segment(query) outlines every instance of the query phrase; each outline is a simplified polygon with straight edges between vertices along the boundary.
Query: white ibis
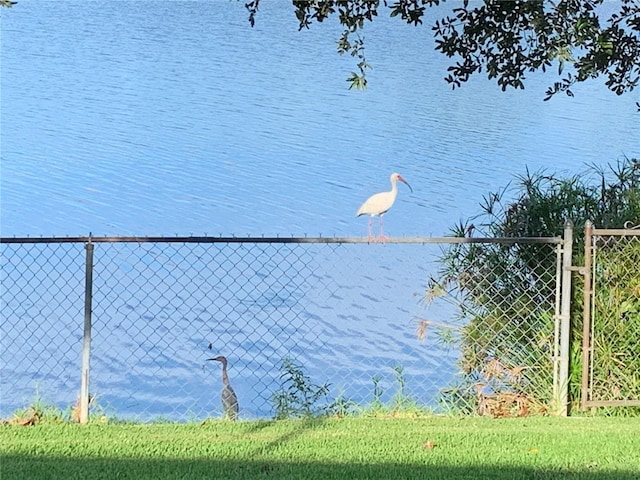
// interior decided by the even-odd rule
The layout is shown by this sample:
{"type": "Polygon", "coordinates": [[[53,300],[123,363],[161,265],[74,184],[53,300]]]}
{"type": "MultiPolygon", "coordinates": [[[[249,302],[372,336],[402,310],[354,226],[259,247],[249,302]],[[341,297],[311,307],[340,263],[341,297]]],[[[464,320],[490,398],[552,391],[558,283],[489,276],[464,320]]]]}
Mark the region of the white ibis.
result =
{"type": "Polygon", "coordinates": [[[368,198],[361,206],[356,213],[356,216],[366,215],[370,215],[368,227],[368,232],[369,240],[374,240],[372,230],[373,216],[379,216],[379,239],[383,242],[386,238],[383,231],[383,215],[391,208],[395,201],[397,194],[397,181],[403,182],[412,190],[411,186],[408,183],[399,173],[392,173],[390,177],[391,189],[390,191],[375,194],[368,198]]]}

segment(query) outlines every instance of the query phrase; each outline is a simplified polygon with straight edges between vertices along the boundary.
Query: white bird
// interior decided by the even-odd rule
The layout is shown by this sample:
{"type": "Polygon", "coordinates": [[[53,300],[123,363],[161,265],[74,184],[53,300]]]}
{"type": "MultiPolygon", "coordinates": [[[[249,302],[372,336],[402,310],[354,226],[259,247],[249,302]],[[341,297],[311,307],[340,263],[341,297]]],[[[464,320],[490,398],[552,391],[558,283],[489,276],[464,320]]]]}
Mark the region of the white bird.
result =
{"type": "Polygon", "coordinates": [[[361,206],[356,213],[356,216],[366,215],[370,215],[368,229],[369,241],[375,240],[372,233],[373,216],[379,216],[379,239],[384,242],[386,238],[383,231],[383,221],[382,216],[391,208],[395,201],[397,194],[397,181],[403,182],[413,191],[411,187],[405,179],[398,173],[392,173],[390,177],[391,187],[390,191],[375,194],[368,198],[361,206]]]}

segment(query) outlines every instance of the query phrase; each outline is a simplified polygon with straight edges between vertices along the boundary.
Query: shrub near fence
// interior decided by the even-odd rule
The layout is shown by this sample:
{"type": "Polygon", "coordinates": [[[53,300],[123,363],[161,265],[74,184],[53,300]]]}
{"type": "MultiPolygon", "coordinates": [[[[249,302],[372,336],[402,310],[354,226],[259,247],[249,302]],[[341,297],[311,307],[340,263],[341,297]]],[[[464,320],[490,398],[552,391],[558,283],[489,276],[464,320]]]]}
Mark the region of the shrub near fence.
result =
{"type": "Polygon", "coordinates": [[[443,267],[439,277],[431,278],[429,294],[433,296],[447,295],[457,304],[465,325],[459,331],[457,341],[461,354],[459,365],[461,373],[458,383],[444,392],[443,400],[458,407],[461,411],[498,416],[521,416],[538,413],[547,413],[550,409],[557,373],[550,359],[559,357],[559,323],[560,249],[550,245],[515,241],[502,243],[463,243],[449,247],[443,257],[443,267]]]}
{"type": "Polygon", "coordinates": [[[330,386],[328,400],[354,401],[361,407],[375,402],[419,405],[432,409],[496,414],[487,405],[494,394],[511,395],[516,401],[538,406],[550,404],[557,341],[556,286],[560,239],[466,239],[444,238],[392,239],[384,245],[349,238],[93,238],[69,239],[2,239],[2,415],[33,400],[35,390],[61,407],[75,404],[78,393],[82,358],[86,243],[93,245],[90,390],[97,404],[110,415],[146,420],[160,417],[184,421],[219,415],[220,369],[205,359],[221,353],[229,357],[229,375],[240,400],[241,418],[274,416],[274,394],[282,389],[282,361],[290,357],[305,368],[314,384],[330,386]],[[479,256],[475,267],[478,286],[507,319],[498,328],[488,303],[472,310],[466,301],[450,304],[461,292],[458,285],[426,305],[422,300],[428,280],[437,268],[438,250],[446,243],[494,244],[496,248],[519,248],[523,242],[545,259],[546,271],[536,280],[516,262],[492,266],[479,256]],[[500,287],[497,277],[506,273],[521,279],[524,287],[517,297],[500,287]]]}

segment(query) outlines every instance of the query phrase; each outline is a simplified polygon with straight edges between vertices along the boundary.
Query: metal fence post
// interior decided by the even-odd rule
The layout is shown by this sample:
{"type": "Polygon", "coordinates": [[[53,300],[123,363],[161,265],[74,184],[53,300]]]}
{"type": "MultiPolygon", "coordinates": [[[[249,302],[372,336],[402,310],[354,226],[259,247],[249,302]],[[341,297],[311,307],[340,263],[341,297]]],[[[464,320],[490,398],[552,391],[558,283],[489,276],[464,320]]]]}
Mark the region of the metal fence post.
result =
{"type": "Polygon", "coordinates": [[[93,261],[94,245],[91,241],[90,235],[88,241],[85,245],[86,253],[85,276],[85,295],[84,318],[84,326],[82,356],[81,379],[81,384],[79,404],[79,419],[81,424],[85,424],[88,422],[89,394],[90,353],[92,318],[92,297],[93,275],[93,261]]]}
{"type": "Polygon", "coordinates": [[[593,224],[589,221],[585,222],[584,269],[584,294],[583,317],[582,359],[581,394],[581,409],[586,411],[588,402],[590,399],[589,385],[591,354],[591,312],[592,280],[591,276],[592,262],[593,224]]]}
{"type": "Polygon", "coordinates": [[[558,409],[557,413],[561,416],[568,416],[568,405],[570,346],[571,323],[570,314],[571,303],[572,257],[573,233],[573,224],[570,220],[565,223],[562,248],[562,271],[561,294],[560,329],[559,373],[556,385],[554,389],[557,395],[556,402],[558,409]]]}

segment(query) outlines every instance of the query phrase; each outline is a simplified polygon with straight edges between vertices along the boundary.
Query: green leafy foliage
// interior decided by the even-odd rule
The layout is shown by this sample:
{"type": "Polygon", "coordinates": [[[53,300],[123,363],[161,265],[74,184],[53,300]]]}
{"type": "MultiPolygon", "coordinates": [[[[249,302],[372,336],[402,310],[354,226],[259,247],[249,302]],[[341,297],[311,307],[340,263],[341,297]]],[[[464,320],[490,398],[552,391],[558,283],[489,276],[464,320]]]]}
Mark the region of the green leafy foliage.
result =
{"type": "Polygon", "coordinates": [[[640,274],[638,268],[640,264],[640,236],[623,237],[611,236],[600,238],[595,247],[596,256],[593,291],[592,375],[591,394],[593,399],[607,401],[636,400],[640,399],[640,274]]]}
{"type": "Polygon", "coordinates": [[[399,364],[393,367],[396,387],[396,391],[388,401],[383,401],[383,396],[385,391],[381,384],[382,377],[377,375],[372,378],[374,386],[372,402],[360,408],[360,413],[362,416],[383,417],[390,417],[394,418],[403,417],[421,417],[433,415],[433,410],[420,404],[406,392],[406,380],[403,366],[399,364]]]}
{"type": "MultiPolygon", "coordinates": [[[[577,83],[602,76],[608,88],[619,95],[634,89],[640,81],[640,4],[635,0],[622,0],[612,9],[610,4],[603,8],[605,0],[583,0],[552,2],[537,0],[486,0],[482,2],[452,2],[453,6],[445,16],[440,0],[292,0],[300,30],[307,29],[314,23],[321,23],[335,14],[345,30],[337,44],[340,54],[347,52],[359,58],[358,69],[349,79],[351,87],[366,88],[366,70],[370,68],[364,57],[364,43],[359,33],[377,17],[382,6],[388,10],[390,17],[399,19],[409,25],[417,26],[429,21],[436,41],[436,49],[453,60],[445,79],[454,88],[459,87],[474,74],[485,72],[489,79],[494,79],[503,90],[510,88],[523,89],[527,75],[531,72],[539,70],[545,71],[556,62],[558,66],[558,76],[565,75],[546,90],[546,100],[561,92],[573,97],[572,87],[577,83]],[[430,7],[439,6],[436,20],[430,16],[430,7]],[[358,38],[354,43],[349,40],[353,37],[358,38]]],[[[251,25],[255,23],[255,15],[261,0],[249,0],[246,4],[251,25]]]]}
{"type": "Polygon", "coordinates": [[[294,418],[341,417],[360,416],[383,416],[388,417],[411,416],[415,417],[428,415],[432,414],[432,410],[420,405],[406,393],[406,381],[403,365],[397,365],[393,367],[396,385],[396,390],[392,398],[386,402],[382,399],[385,391],[381,384],[382,378],[377,375],[373,377],[373,400],[370,404],[361,406],[341,395],[330,401],[329,397],[330,385],[326,383],[322,385],[314,384],[306,374],[303,367],[289,358],[285,358],[282,363],[282,387],[272,395],[275,411],[275,419],[280,420],[294,418]]]}
{"type": "MultiPolygon", "coordinates": [[[[454,244],[444,251],[441,259],[442,268],[437,278],[431,278],[429,296],[433,292],[456,297],[461,317],[467,320],[460,337],[461,358],[460,365],[464,375],[459,384],[443,392],[443,402],[452,409],[467,411],[479,410],[486,398],[507,393],[520,395],[528,404],[527,410],[549,404],[552,387],[551,360],[553,345],[557,257],[550,245],[520,242],[454,244]]],[[[640,161],[625,158],[606,170],[593,167],[583,174],[565,178],[540,172],[520,177],[512,188],[489,194],[483,200],[481,214],[454,227],[451,233],[460,237],[545,237],[561,235],[566,221],[571,220],[577,227],[575,231],[574,264],[581,265],[584,249],[584,233],[580,226],[589,219],[600,228],[621,228],[625,223],[640,224],[640,161]],[[507,199],[505,195],[514,191],[516,199],[507,199]]],[[[612,294],[619,302],[612,315],[633,317],[637,304],[627,299],[638,299],[635,280],[613,285],[600,293],[610,303],[612,294]]],[[[574,289],[573,314],[573,358],[577,358],[575,342],[581,343],[582,290],[580,286],[574,289]]],[[[633,341],[637,345],[637,331],[628,328],[617,343],[605,342],[611,350],[629,352],[633,341]]],[[[613,265],[637,273],[637,259],[627,252],[625,257],[613,257],[613,265]]],[[[578,398],[581,364],[573,362],[570,387],[574,398],[578,398]]],[[[628,366],[633,370],[637,365],[625,356],[625,362],[610,355],[609,371],[613,371],[611,362],[617,362],[619,370],[628,366]]],[[[636,376],[631,383],[637,389],[637,372],[636,376]]]]}
{"type": "Polygon", "coordinates": [[[307,417],[313,417],[326,414],[331,408],[328,404],[319,402],[328,398],[329,388],[329,384],[319,385],[313,384],[311,380],[305,372],[302,366],[296,363],[291,358],[285,358],[282,363],[282,372],[281,376],[282,384],[281,388],[273,394],[273,401],[275,408],[275,419],[281,419],[307,417]]]}

